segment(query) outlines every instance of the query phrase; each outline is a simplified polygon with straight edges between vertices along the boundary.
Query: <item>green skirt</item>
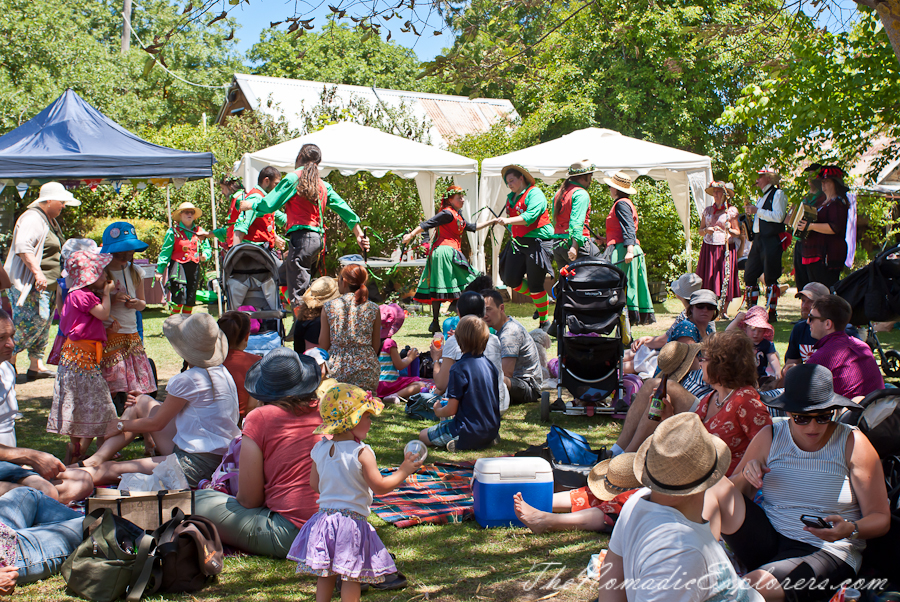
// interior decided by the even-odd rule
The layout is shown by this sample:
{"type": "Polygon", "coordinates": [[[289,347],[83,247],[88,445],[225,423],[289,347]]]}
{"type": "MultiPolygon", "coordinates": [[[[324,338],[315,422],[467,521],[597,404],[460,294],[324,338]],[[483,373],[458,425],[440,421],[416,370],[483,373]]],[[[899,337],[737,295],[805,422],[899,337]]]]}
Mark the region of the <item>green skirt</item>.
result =
{"type": "Polygon", "coordinates": [[[626,297],[630,323],[634,325],[639,324],[651,324],[656,322],[649,286],[644,252],[638,244],[633,246],[634,259],[628,264],[623,261],[627,251],[625,247],[621,242],[613,247],[610,262],[626,273],[627,285],[626,297]]]}
{"type": "Polygon", "coordinates": [[[427,259],[414,299],[419,303],[428,304],[435,302],[451,301],[457,299],[468,284],[474,280],[478,274],[466,260],[461,251],[447,245],[440,245],[434,249],[427,259]]]}

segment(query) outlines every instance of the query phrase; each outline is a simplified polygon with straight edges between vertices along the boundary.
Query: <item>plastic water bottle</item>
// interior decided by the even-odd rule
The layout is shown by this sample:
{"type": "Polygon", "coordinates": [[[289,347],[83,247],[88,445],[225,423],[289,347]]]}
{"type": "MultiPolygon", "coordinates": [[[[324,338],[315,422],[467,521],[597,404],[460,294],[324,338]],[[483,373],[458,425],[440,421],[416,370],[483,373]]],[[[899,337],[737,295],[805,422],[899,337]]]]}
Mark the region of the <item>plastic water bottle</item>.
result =
{"type": "Polygon", "coordinates": [[[419,440],[411,440],[406,445],[404,449],[404,457],[408,454],[414,454],[413,461],[417,462],[420,461],[424,461],[427,456],[427,446],[419,440]]]}

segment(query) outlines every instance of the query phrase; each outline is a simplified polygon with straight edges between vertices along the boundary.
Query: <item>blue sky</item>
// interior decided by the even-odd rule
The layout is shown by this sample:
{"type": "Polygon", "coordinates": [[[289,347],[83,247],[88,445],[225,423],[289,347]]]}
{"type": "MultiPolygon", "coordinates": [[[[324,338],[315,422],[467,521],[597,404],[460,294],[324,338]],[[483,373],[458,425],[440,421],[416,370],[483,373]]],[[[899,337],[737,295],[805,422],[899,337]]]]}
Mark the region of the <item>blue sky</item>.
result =
{"type": "MultiPolygon", "coordinates": [[[[271,22],[279,21],[294,14],[296,5],[298,12],[306,12],[310,8],[303,8],[303,0],[299,2],[292,0],[250,0],[250,4],[243,3],[229,14],[242,25],[235,35],[238,40],[237,48],[239,52],[246,53],[252,45],[259,41],[261,32],[268,29],[271,22]]],[[[452,44],[453,36],[448,30],[438,36],[433,35],[434,27],[426,27],[422,35],[417,37],[410,32],[405,34],[399,31],[400,21],[395,19],[392,40],[413,50],[420,60],[430,60],[452,44]]],[[[818,24],[832,31],[843,29],[856,13],[856,3],[852,0],[830,0],[817,17],[818,24]]],[[[328,2],[323,1],[318,8],[306,14],[305,18],[315,17],[314,25],[319,28],[331,11],[327,8],[328,2]]],[[[441,20],[435,12],[428,20],[428,24],[440,26],[441,20]]],[[[812,15],[816,11],[807,0],[803,4],[805,12],[812,15]]],[[[338,5],[338,0],[332,0],[333,4],[338,5]]],[[[418,15],[424,19],[424,14],[418,15]]]]}

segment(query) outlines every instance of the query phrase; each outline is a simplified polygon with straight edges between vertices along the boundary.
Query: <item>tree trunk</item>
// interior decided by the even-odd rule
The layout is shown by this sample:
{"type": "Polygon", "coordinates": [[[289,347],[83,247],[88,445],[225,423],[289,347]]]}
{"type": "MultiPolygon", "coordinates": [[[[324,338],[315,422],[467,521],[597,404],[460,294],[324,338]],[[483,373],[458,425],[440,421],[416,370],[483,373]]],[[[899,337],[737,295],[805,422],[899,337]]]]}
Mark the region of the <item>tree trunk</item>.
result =
{"type": "Polygon", "coordinates": [[[875,10],[879,16],[894,50],[898,61],[900,61],[900,0],[855,0],[858,4],[866,6],[875,10]]]}

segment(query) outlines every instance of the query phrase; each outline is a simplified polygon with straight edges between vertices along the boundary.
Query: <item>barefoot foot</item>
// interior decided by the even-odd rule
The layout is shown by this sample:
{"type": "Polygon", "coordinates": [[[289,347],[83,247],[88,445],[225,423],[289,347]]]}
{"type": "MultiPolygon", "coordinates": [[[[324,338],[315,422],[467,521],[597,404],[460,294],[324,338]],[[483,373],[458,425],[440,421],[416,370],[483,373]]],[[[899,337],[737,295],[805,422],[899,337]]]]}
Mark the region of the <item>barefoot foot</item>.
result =
{"type": "Polygon", "coordinates": [[[514,494],[514,511],[518,519],[535,534],[541,534],[553,530],[553,514],[539,510],[531,506],[524,501],[521,493],[514,494]]]}

